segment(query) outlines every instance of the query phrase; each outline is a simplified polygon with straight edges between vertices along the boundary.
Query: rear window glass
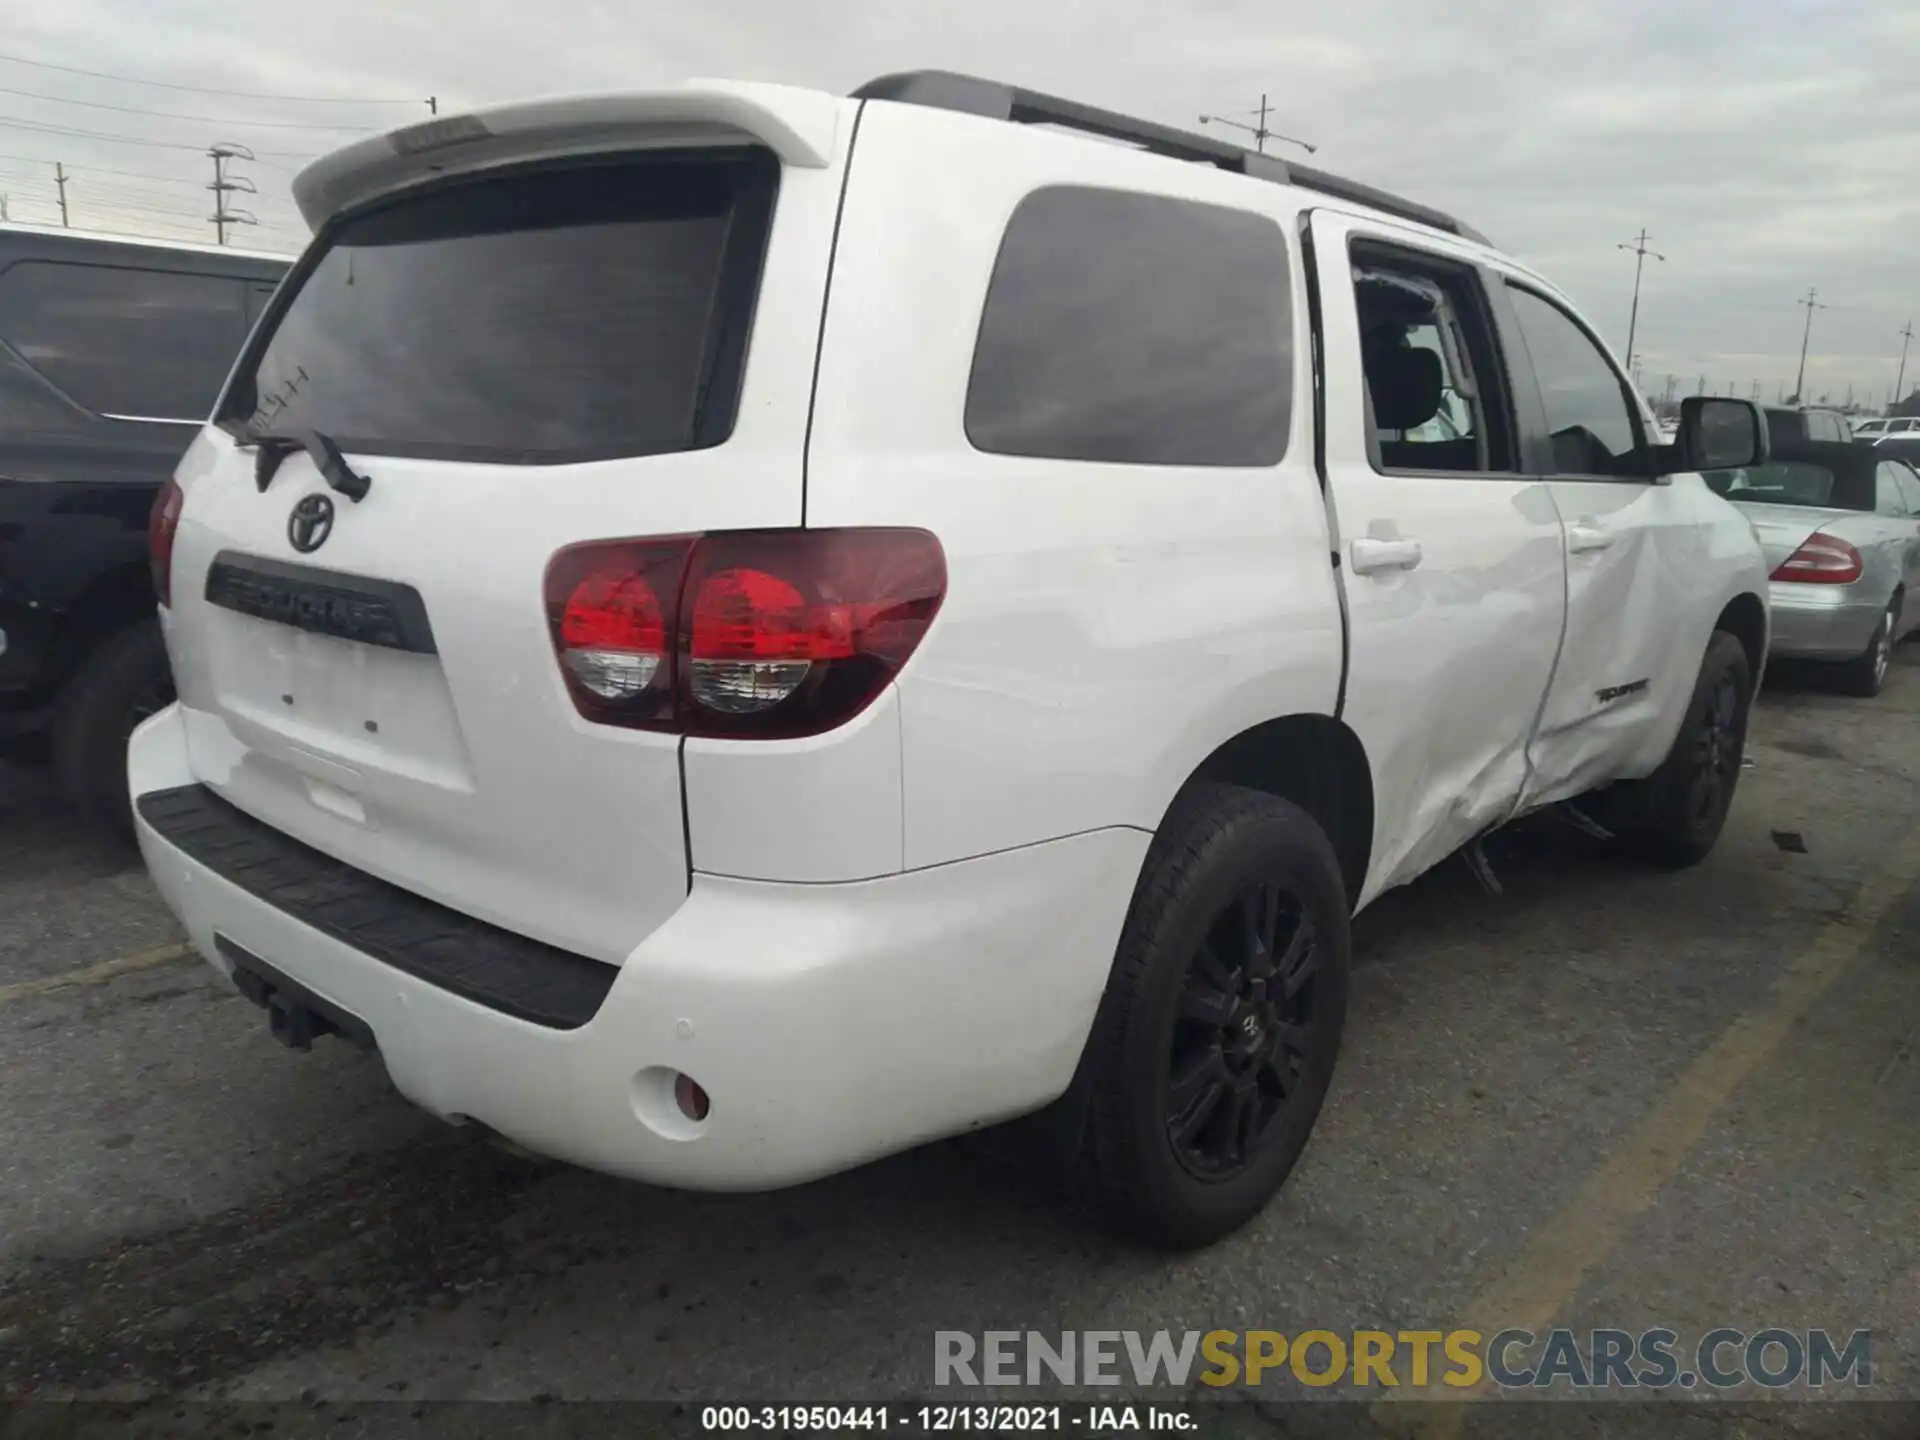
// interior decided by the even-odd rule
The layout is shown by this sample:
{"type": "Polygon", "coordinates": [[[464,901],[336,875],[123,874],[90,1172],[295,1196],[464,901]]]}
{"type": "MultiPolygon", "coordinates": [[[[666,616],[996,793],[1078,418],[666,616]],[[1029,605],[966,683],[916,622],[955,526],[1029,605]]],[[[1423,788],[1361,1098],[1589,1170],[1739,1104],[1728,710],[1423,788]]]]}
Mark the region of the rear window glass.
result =
{"type": "Polygon", "coordinates": [[[99,415],[204,422],[245,338],[244,284],[239,279],[109,265],[28,260],[12,264],[0,278],[0,336],[25,362],[70,399],[99,415]]]}
{"type": "Polygon", "coordinates": [[[235,386],[221,417],[229,428],[267,434],[316,429],[348,450],[532,464],[663,453],[720,443],[730,433],[779,164],[761,152],[704,153],[502,176],[412,198],[341,223],[281,314],[251,374],[235,386]]]}
{"type": "Polygon", "coordinates": [[[1876,500],[1872,469],[1864,466],[1841,469],[1808,461],[1771,461],[1763,465],[1704,473],[1709,487],[1731,500],[1780,505],[1874,511],[1876,500]]]}
{"type": "Polygon", "coordinates": [[[1292,322],[1287,247],[1278,224],[1250,213],[1164,197],[1078,187],[1040,189],[1020,203],[1009,223],[986,296],[966,403],[965,432],[979,450],[1012,455],[1150,465],[1261,466],[1277,463],[1286,448],[1291,394],[1292,322]]]}

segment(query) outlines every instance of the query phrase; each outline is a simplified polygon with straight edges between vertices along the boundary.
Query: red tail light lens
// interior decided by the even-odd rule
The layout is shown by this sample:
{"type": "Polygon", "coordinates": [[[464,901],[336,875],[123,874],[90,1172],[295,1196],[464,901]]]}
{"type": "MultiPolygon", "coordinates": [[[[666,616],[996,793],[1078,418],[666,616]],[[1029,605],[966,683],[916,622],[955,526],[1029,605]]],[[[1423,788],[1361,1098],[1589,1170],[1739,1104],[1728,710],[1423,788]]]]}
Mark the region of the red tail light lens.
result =
{"type": "Polygon", "coordinates": [[[1816,531],[1771,573],[1774,580],[1806,583],[1845,584],[1858,580],[1863,572],[1862,557],[1856,548],[1844,540],[1816,531]]]}
{"type": "Polygon", "coordinates": [[[560,553],[549,569],[546,591],[554,641],[576,705],[589,720],[696,735],[771,738],[817,734],[850,720],[876,698],[918,645],[943,600],[946,581],[943,551],[932,534],[907,528],[738,532],[579,546],[560,553]]]}
{"type": "Polygon", "coordinates": [[[569,689],[580,713],[594,721],[664,729],[672,714],[671,638],[675,630],[670,620],[692,542],[687,536],[659,540],[576,546],[560,552],[549,565],[545,585],[550,627],[569,689]]]}
{"type": "Polygon", "coordinates": [[[171,602],[170,586],[172,557],[178,523],[184,500],[183,492],[175,481],[169,478],[156,496],[149,513],[148,549],[152,582],[159,604],[170,608],[171,602]]]}

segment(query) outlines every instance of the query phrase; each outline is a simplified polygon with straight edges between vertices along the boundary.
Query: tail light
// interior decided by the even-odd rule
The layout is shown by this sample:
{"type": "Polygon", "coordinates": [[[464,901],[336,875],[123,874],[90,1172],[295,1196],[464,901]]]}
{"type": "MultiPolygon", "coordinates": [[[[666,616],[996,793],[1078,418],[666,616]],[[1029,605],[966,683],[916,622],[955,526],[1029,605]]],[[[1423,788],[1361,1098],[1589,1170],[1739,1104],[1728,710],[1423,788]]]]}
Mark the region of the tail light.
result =
{"type": "Polygon", "coordinates": [[[1802,583],[1845,584],[1858,580],[1863,572],[1862,557],[1856,548],[1844,540],[1816,531],[1772,572],[1770,579],[1802,583]]]}
{"type": "Polygon", "coordinates": [[[184,499],[183,492],[175,481],[170,477],[156,496],[149,513],[148,550],[152,583],[160,606],[171,606],[170,586],[172,557],[176,533],[184,499]]]}
{"type": "Polygon", "coordinates": [[[916,648],[945,598],[945,558],[936,538],[922,530],[877,528],[735,532],[585,544],[559,552],[547,570],[545,595],[554,644],[574,703],[584,717],[601,723],[695,735],[773,738],[816,734],[846,722],[876,698],[916,648]]]}

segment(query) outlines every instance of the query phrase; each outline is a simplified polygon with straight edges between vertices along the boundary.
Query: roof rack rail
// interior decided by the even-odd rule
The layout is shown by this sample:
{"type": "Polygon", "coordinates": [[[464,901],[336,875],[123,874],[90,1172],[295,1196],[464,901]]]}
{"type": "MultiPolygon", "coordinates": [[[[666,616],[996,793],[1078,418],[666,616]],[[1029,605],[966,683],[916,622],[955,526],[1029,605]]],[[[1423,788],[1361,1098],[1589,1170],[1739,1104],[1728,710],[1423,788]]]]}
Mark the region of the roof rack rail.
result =
{"type": "Polygon", "coordinates": [[[1057,126],[1134,144],[1156,155],[1208,164],[1248,177],[1311,189],[1488,245],[1487,237],[1448,214],[1367,185],[1207,137],[1006,84],[945,71],[925,70],[888,74],[851,91],[852,98],[886,100],[971,114],[1015,123],[1057,126]]]}

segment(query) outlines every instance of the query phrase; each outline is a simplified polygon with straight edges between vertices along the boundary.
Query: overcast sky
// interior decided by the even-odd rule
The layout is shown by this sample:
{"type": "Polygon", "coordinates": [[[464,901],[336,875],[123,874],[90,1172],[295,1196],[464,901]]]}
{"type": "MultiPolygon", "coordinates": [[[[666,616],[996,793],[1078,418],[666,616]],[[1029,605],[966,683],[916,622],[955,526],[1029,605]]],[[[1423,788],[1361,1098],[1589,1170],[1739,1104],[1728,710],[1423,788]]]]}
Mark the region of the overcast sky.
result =
{"type": "Polygon", "coordinates": [[[1318,144],[1315,163],[1456,212],[1563,285],[1624,353],[1635,257],[1616,248],[1646,226],[1665,263],[1648,259],[1637,347],[1645,389],[1658,393],[1668,372],[1773,395],[1794,377],[1806,312],[1794,302],[1818,286],[1807,391],[1841,400],[1850,385],[1883,401],[1894,382],[1903,326],[1920,314],[1920,7],[1911,0],[1578,0],[1436,4],[1431,0],[1194,0],[1186,5],[1139,0],[888,0],[688,0],[640,5],[601,0],[340,0],[314,5],[199,0],[9,0],[0,59],[0,186],[15,220],[58,220],[51,162],[65,163],[73,224],[207,238],[208,143],[239,141],[259,157],[235,166],[261,193],[241,200],[264,222],[242,242],[288,250],[302,235],[285,186],[304,158],[369,130],[425,119],[428,94],[448,110],[534,94],[644,87],[701,75],[773,80],[844,91],[879,73],[922,66],[972,71],[1190,128],[1200,112],[1249,111],[1270,94],[1274,129],[1318,144]],[[235,93],[352,99],[350,105],[149,88],[44,67],[49,64],[235,93]],[[138,139],[124,144],[56,130],[138,139]]]}

